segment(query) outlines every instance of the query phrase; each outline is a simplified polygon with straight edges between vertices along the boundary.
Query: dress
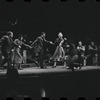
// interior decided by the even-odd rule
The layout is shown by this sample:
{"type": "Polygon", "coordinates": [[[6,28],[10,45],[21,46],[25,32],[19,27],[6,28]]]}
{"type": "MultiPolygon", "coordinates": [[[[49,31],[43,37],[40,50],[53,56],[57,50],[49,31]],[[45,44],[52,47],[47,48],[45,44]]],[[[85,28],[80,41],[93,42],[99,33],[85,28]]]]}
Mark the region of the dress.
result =
{"type": "Polygon", "coordinates": [[[13,52],[13,63],[16,64],[21,64],[23,60],[23,58],[20,52],[21,47],[22,43],[23,42],[18,39],[15,39],[14,43],[16,44],[16,45],[13,52]]]}
{"type": "Polygon", "coordinates": [[[62,45],[61,46],[61,42],[65,41],[64,40],[59,38],[57,38],[55,42],[56,47],[57,46],[55,51],[52,57],[50,58],[54,61],[63,61],[65,57],[65,53],[62,45]]]}

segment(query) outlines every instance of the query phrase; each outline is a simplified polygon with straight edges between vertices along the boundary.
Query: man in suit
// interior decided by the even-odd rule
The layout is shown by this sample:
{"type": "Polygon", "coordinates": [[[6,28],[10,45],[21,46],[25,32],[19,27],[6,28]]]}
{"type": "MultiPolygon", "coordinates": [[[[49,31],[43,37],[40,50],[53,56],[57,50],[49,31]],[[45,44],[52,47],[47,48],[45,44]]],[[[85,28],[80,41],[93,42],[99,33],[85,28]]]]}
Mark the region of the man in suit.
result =
{"type": "Polygon", "coordinates": [[[13,45],[13,39],[12,41],[13,36],[13,32],[9,31],[8,30],[7,35],[3,36],[1,39],[1,50],[2,54],[4,57],[3,61],[1,63],[1,67],[3,70],[3,66],[6,62],[9,68],[11,65],[11,58],[13,45]]]}
{"type": "Polygon", "coordinates": [[[43,63],[44,59],[44,44],[47,43],[54,44],[50,41],[47,41],[45,38],[46,34],[47,33],[43,32],[42,31],[41,36],[37,37],[37,39],[33,42],[31,46],[34,46],[35,43],[37,43],[39,47],[40,51],[39,53],[39,57],[40,67],[43,68],[47,68],[43,66],[45,65],[43,63]]]}

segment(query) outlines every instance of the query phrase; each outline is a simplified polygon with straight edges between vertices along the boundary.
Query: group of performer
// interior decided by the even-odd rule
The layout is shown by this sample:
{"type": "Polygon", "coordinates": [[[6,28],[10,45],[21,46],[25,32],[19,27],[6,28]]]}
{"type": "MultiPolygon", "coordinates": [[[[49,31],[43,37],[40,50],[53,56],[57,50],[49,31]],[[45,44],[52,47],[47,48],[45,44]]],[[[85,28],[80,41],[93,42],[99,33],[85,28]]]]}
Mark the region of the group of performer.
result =
{"type": "Polygon", "coordinates": [[[56,41],[53,43],[52,41],[48,41],[45,39],[46,35],[45,31],[44,33],[43,31],[40,36],[36,38],[36,40],[30,45],[24,43],[23,40],[23,36],[21,35],[17,36],[19,37],[13,41],[13,32],[9,31],[8,31],[6,35],[4,35],[1,39],[1,53],[4,58],[2,60],[1,58],[0,68],[4,69],[3,66],[6,62],[9,69],[9,67],[12,67],[16,66],[20,69],[22,69],[21,65],[23,60],[21,53],[22,46],[24,46],[28,49],[32,49],[34,50],[35,54],[37,53],[39,59],[38,60],[38,61],[33,60],[36,65],[41,68],[46,68],[46,66],[44,66],[44,51],[45,43],[49,43],[56,46],[56,48],[54,53],[51,58],[50,56],[49,63],[52,62],[53,62],[53,64],[52,68],[56,67],[58,62],[60,61],[64,63],[64,68],[72,68],[70,69],[74,70],[74,67],[79,67],[81,69],[82,66],[86,65],[86,59],[92,54],[94,63],[97,64],[98,59],[96,51],[97,51],[97,47],[94,44],[94,42],[90,42],[92,43],[87,47],[83,46],[81,41],[80,40],[76,49],[75,44],[71,43],[67,38],[64,38],[62,32],[59,32],[56,41]],[[91,53],[87,52],[90,51],[92,51],[92,53],[91,53]],[[88,47],[88,51],[87,51],[86,47],[87,49],[88,47]],[[34,49],[32,48],[36,48],[34,49]]]}

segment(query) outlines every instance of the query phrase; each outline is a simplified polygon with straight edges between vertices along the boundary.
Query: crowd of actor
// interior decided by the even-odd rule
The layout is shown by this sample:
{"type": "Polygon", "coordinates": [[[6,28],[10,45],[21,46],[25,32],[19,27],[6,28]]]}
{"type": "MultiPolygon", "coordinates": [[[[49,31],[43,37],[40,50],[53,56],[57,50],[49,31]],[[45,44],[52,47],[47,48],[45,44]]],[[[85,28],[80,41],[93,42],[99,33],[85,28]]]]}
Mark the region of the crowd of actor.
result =
{"type": "Polygon", "coordinates": [[[30,58],[31,62],[35,63],[36,65],[37,66],[41,68],[47,68],[47,67],[44,63],[46,60],[49,64],[52,63],[52,68],[54,68],[59,64],[57,63],[62,62],[63,66],[63,68],[70,69],[74,70],[75,67],[81,69],[81,67],[83,67],[89,64],[96,66],[98,66],[100,61],[99,62],[100,56],[100,46],[98,46],[92,41],[89,43],[85,45],[83,45],[82,41],[79,41],[76,45],[68,40],[65,36],[65,39],[62,33],[63,32],[59,32],[57,37],[54,43],[45,39],[46,35],[46,33],[44,32],[41,33],[35,40],[36,41],[30,42],[30,44],[25,43],[23,36],[23,35],[20,34],[14,41],[13,36],[13,32],[9,31],[0,39],[0,67],[3,71],[4,69],[4,65],[7,64],[7,68],[13,67],[17,67],[18,69],[22,69],[21,65],[23,64],[21,63],[27,63],[26,61],[30,54],[30,58]],[[49,48],[46,48],[46,43],[56,47],[53,53],[50,52],[49,48]]]}

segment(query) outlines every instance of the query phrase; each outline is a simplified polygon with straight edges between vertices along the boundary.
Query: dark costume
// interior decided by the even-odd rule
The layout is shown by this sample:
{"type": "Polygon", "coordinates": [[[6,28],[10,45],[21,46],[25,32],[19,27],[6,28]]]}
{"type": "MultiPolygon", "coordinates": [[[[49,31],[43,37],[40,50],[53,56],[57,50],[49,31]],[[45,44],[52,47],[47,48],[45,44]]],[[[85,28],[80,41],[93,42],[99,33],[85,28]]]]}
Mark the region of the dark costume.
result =
{"type": "Polygon", "coordinates": [[[2,37],[1,42],[1,50],[2,54],[4,57],[4,58],[1,64],[1,66],[2,68],[4,64],[7,63],[8,63],[9,68],[11,66],[11,62],[12,58],[11,60],[12,56],[12,51],[14,44],[12,38],[9,37],[5,35],[5,36],[2,37]]]}
{"type": "Polygon", "coordinates": [[[34,47],[34,44],[37,43],[37,48],[38,46],[37,50],[38,48],[37,52],[39,53],[39,57],[40,67],[43,68],[44,68],[44,63],[43,65],[44,59],[44,46],[45,42],[51,43],[49,42],[51,41],[48,41],[44,38],[40,36],[41,37],[37,37],[37,39],[33,42],[31,46],[34,47]]]}
{"type": "Polygon", "coordinates": [[[83,46],[77,46],[78,59],[80,64],[84,65],[85,53],[85,47],[83,46]]]}
{"type": "Polygon", "coordinates": [[[69,55],[68,64],[71,69],[74,70],[74,67],[77,67],[79,65],[78,62],[78,58],[77,51],[74,44],[70,43],[67,39],[66,43],[67,42],[69,46],[68,55],[69,55]]]}
{"type": "Polygon", "coordinates": [[[92,56],[93,65],[97,65],[98,63],[98,59],[97,50],[97,46],[95,45],[89,45],[89,53],[91,58],[92,56]]]}

